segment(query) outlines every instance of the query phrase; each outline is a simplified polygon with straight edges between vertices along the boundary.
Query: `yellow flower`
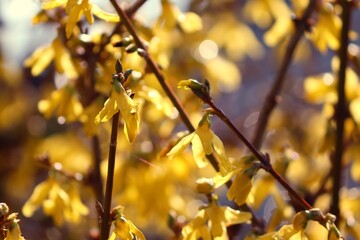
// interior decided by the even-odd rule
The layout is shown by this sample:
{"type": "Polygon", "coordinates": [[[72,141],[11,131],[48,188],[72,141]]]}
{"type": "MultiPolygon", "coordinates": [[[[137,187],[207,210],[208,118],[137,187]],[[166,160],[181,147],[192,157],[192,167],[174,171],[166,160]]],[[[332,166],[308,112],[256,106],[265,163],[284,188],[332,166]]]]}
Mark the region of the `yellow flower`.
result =
{"type": "Polygon", "coordinates": [[[42,2],[42,9],[47,10],[65,5],[65,10],[69,17],[66,23],[66,35],[68,39],[72,35],[74,27],[76,26],[76,24],[80,19],[83,14],[90,25],[94,22],[94,18],[92,14],[96,15],[100,19],[110,22],[119,22],[120,19],[117,15],[104,12],[103,10],[96,5],[89,2],[89,0],[51,0],[42,2]]]}
{"type": "Polygon", "coordinates": [[[122,240],[132,240],[134,239],[145,240],[145,236],[143,234],[131,221],[126,219],[122,213],[123,209],[122,207],[118,207],[114,210],[116,211],[116,216],[114,222],[114,227],[115,227],[113,232],[109,238],[109,240],[116,240],[118,237],[122,240]]]}
{"type": "Polygon", "coordinates": [[[177,154],[181,152],[192,142],[192,148],[193,154],[195,161],[200,168],[205,167],[208,163],[206,157],[208,155],[215,153],[219,156],[219,166],[221,174],[224,175],[231,171],[232,167],[230,162],[226,155],[224,146],[220,138],[213,133],[210,128],[210,123],[209,114],[205,114],[202,119],[199,123],[197,129],[192,133],[186,136],[179,141],[166,155],[171,158],[177,154]]]}
{"type": "Polygon", "coordinates": [[[77,223],[80,221],[80,217],[89,213],[88,208],[81,203],[77,190],[73,184],[70,184],[69,189],[63,189],[57,181],[53,178],[49,178],[49,179],[43,182],[36,186],[33,193],[29,199],[24,205],[22,209],[23,214],[27,217],[31,217],[36,209],[41,205],[43,205],[44,213],[47,215],[52,217],[55,223],[55,224],[59,226],[63,224],[64,219],[72,223],[77,223]]]}
{"type": "Polygon", "coordinates": [[[252,178],[246,174],[244,173],[238,173],[235,177],[235,178],[232,184],[227,193],[227,196],[229,200],[233,200],[240,206],[245,203],[248,196],[252,188],[252,178]]]}
{"type": "Polygon", "coordinates": [[[302,231],[295,229],[292,224],[290,225],[285,225],[280,228],[279,231],[275,232],[271,232],[258,237],[259,240],[274,240],[281,239],[298,240],[302,240],[302,231]]]}
{"type": "MultiPolygon", "coordinates": [[[[260,58],[263,54],[263,48],[250,28],[246,25],[239,22],[233,15],[228,14],[224,14],[219,16],[219,20],[211,29],[208,34],[208,38],[216,42],[220,47],[224,47],[227,55],[233,60],[239,60],[243,59],[246,55],[251,57],[255,59],[260,58]],[[233,39],[243,39],[240,41],[236,41],[233,39]]],[[[219,66],[218,69],[222,69],[219,66]]]]}
{"type": "Polygon", "coordinates": [[[339,48],[340,42],[340,37],[341,21],[339,17],[334,13],[334,7],[330,3],[325,1],[321,1],[322,4],[319,12],[318,21],[309,34],[308,37],[321,52],[326,52],[328,46],[331,49],[336,50],[339,48]]]}
{"type": "Polygon", "coordinates": [[[220,187],[227,182],[235,175],[235,178],[227,193],[228,200],[234,200],[239,206],[245,203],[252,188],[253,176],[257,173],[258,167],[257,165],[253,165],[252,163],[254,159],[252,156],[245,156],[239,161],[235,163],[236,168],[227,174],[228,175],[222,176],[218,175],[213,178],[214,186],[216,188],[220,187]]]}
{"type": "Polygon", "coordinates": [[[52,42],[51,46],[38,48],[30,57],[25,60],[24,65],[27,67],[31,67],[31,72],[33,76],[37,76],[41,74],[44,70],[44,69],[48,67],[50,63],[54,60],[55,64],[55,68],[57,72],[61,74],[63,73],[70,79],[74,79],[78,77],[78,73],[72,60],[69,52],[62,42],[58,39],[56,39],[52,42]]]}
{"type": "Polygon", "coordinates": [[[139,104],[129,97],[121,83],[117,79],[113,79],[113,86],[111,90],[109,99],[105,103],[103,108],[98,114],[95,118],[95,123],[98,124],[101,122],[105,122],[112,118],[113,115],[119,111],[122,115],[125,122],[124,127],[124,131],[127,138],[129,142],[132,142],[135,138],[138,131],[140,122],[139,109],[139,104]]]}
{"type": "Polygon", "coordinates": [[[161,1],[163,10],[162,13],[157,22],[157,27],[163,26],[167,29],[171,30],[172,29],[178,24],[185,33],[191,33],[196,32],[202,29],[202,27],[203,27],[201,18],[196,14],[192,12],[182,13],[176,6],[172,4],[167,0],[163,0],[161,1]]]}
{"type": "Polygon", "coordinates": [[[39,101],[38,106],[39,111],[44,114],[45,118],[50,118],[54,113],[58,117],[64,117],[66,121],[70,122],[78,120],[78,119],[83,112],[83,107],[78,98],[76,94],[75,90],[70,87],[63,87],[63,88],[56,90],[52,92],[49,99],[44,99],[39,101]]]}
{"type": "Polygon", "coordinates": [[[6,236],[4,240],[24,240],[26,239],[22,236],[21,235],[21,231],[18,222],[19,220],[16,219],[12,221],[9,228],[6,233],[6,236]]]}
{"type": "Polygon", "coordinates": [[[201,238],[205,240],[206,239],[228,239],[226,227],[236,224],[247,222],[252,218],[251,213],[245,212],[241,212],[226,206],[219,206],[216,197],[213,196],[213,198],[210,204],[199,211],[195,218],[191,221],[184,227],[182,231],[182,235],[184,240],[197,239],[201,238]]]}
{"type": "Polygon", "coordinates": [[[247,1],[245,6],[243,10],[245,17],[246,17],[259,26],[263,28],[267,28],[271,24],[274,19],[280,19],[278,18],[288,17],[290,21],[291,12],[289,8],[284,0],[253,0],[251,1],[247,1]]]}

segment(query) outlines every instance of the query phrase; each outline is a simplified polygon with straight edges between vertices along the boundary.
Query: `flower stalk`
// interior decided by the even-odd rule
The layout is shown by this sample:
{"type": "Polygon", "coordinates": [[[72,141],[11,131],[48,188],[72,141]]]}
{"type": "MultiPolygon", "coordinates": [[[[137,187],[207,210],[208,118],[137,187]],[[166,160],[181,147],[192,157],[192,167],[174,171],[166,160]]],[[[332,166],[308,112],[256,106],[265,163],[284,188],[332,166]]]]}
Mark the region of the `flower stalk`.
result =
{"type": "Polygon", "coordinates": [[[344,145],[343,141],[344,137],[344,124],[347,114],[347,104],[345,90],[346,74],[347,60],[348,62],[347,54],[347,50],[349,42],[349,36],[351,13],[351,1],[345,0],[341,1],[342,11],[341,17],[342,21],[341,37],[339,53],[340,63],[338,77],[337,92],[338,100],[335,111],[336,130],[335,151],[333,160],[332,171],[333,180],[332,195],[332,200],[330,210],[331,213],[337,216],[336,223],[338,223],[340,218],[339,199],[339,194],[341,186],[342,170],[342,158],[344,150],[344,145]]]}
{"type": "Polygon", "coordinates": [[[310,0],[308,6],[305,11],[301,19],[296,19],[294,20],[296,27],[295,33],[292,36],[287,46],[282,62],[275,78],[274,84],[272,85],[271,89],[265,99],[265,101],[262,107],[254,137],[252,141],[253,145],[257,148],[260,148],[262,144],[264,134],[271,114],[273,110],[279,102],[280,98],[280,94],[283,85],[285,81],[285,77],[292,60],[294,54],[297,46],[301,39],[305,31],[309,29],[309,19],[312,13],[315,8],[316,0],[310,0]]]}
{"type": "Polygon", "coordinates": [[[115,159],[117,143],[118,127],[119,123],[119,119],[120,113],[118,112],[113,115],[112,123],[111,138],[109,149],[108,165],[107,174],[105,196],[103,203],[104,211],[101,221],[101,240],[107,240],[109,237],[111,222],[110,216],[112,197],[113,183],[115,164],[115,159]]]}

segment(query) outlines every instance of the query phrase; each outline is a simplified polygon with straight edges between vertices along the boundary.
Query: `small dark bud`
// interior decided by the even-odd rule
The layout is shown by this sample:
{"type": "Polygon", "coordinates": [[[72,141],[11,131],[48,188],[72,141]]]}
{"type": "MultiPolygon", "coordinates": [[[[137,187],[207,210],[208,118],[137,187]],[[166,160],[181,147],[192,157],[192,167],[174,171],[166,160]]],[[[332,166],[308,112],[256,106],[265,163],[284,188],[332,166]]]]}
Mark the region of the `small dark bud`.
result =
{"type": "Polygon", "coordinates": [[[125,48],[126,53],[127,52],[128,53],[132,53],[136,51],[137,51],[137,46],[133,43],[129,45],[125,48]]]}
{"type": "Polygon", "coordinates": [[[145,57],[146,55],[146,51],[144,49],[138,48],[137,51],[138,55],[142,57],[145,57]]]}
{"type": "Polygon", "coordinates": [[[132,69],[127,69],[126,71],[125,69],[124,76],[125,82],[131,74],[132,73],[132,69]]]}
{"type": "Polygon", "coordinates": [[[132,42],[132,38],[128,37],[123,38],[121,41],[120,41],[113,44],[114,47],[125,47],[131,44],[132,42]]]}
{"type": "Polygon", "coordinates": [[[116,73],[120,73],[123,72],[123,68],[121,63],[119,59],[116,61],[115,68],[116,73]]]}

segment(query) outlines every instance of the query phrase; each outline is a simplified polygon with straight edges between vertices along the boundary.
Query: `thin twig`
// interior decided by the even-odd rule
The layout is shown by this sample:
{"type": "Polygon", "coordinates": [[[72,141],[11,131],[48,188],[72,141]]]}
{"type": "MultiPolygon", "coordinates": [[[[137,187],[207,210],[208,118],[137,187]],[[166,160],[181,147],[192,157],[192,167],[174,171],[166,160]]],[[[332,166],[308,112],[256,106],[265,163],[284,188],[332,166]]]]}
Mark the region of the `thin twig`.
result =
{"type": "Polygon", "coordinates": [[[313,207],[308,203],[289,185],[286,180],[273,169],[269,156],[262,153],[242,134],[234,125],[228,117],[224,114],[222,110],[217,107],[213,101],[209,98],[206,102],[215,112],[218,117],[231,129],[248,148],[254,155],[262,164],[262,168],[273,176],[288,192],[301,206],[305,210],[313,207]]]}
{"type": "Polygon", "coordinates": [[[101,159],[99,137],[96,135],[92,137],[92,145],[93,151],[94,165],[92,173],[92,177],[93,179],[92,183],[94,191],[96,196],[96,200],[99,202],[102,202],[104,198],[103,186],[102,181],[100,170],[101,159]]]}
{"type": "Polygon", "coordinates": [[[195,129],[191,123],[189,118],[186,113],[183,107],[173,91],[167,82],[166,82],[164,77],[154,60],[147,53],[146,48],[142,41],[136,32],[130,20],[124,11],[118,5],[115,0],[109,0],[114,7],[119,16],[120,16],[121,20],[126,27],[129,32],[132,36],[137,47],[144,50],[146,54],[144,57],[150,69],[154,74],[158,80],[163,89],[174,105],[178,111],[181,118],[184,123],[191,132],[195,131],[195,129]]]}
{"type": "Polygon", "coordinates": [[[278,104],[280,96],[279,95],[282,89],[285,79],[286,74],[291,62],[296,48],[300,40],[304,33],[309,27],[309,23],[308,19],[310,18],[313,11],[315,7],[316,0],[311,0],[308,5],[301,19],[295,20],[294,21],[296,28],[295,32],[290,39],[285,52],[281,65],[271,89],[266,98],[261,110],[258,122],[253,141],[252,140],[253,145],[257,148],[261,148],[262,143],[264,134],[271,114],[276,105],[278,104]]]}
{"type": "Polygon", "coordinates": [[[342,22],[341,36],[339,53],[340,63],[338,78],[337,88],[338,102],[336,106],[335,116],[336,126],[336,135],[335,150],[332,169],[333,173],[333,178],[332,199],[330,212],[337,216],[336,222],[338,223],[340,219],[339,200],[339,191],[341,187],[342,169],[342,157],[344,150],[343,140],[344,136],[344,124],[347,114],[346,115],[347,104],[345,92],[346,71],[347,63],[347,49],[349,42],[349,34],[351,13],[351,1],[346,0],[342,0],[340,3],[342,7],[342,12],[341,16],[342,22]]]}
{"type": "Polygon", "coordinates": [[[111,226],[110,211],[112,199],[113,181],[115,164],[115,160],[117,141],[119,118],[120,113],[118,111],[113,117],[112,122],[111,139],[109,149],[108,165],[106,185],[105,194],[105,198],[103,202],[104,213],[103,216],[101,224],[101,240],[106,240],[109,238],[110,226],[111,226]]]}

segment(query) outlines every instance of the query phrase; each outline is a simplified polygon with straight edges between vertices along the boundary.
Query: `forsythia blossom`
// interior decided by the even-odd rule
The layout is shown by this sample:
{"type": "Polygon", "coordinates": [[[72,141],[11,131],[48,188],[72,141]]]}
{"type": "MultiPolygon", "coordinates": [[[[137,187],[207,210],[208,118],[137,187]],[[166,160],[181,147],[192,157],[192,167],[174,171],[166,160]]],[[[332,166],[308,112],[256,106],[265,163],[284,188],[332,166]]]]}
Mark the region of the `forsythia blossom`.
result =
{"type": "Polygon", "coordinates": [[[50,178],[36,186],[33,193],[29,199],[25,204],[22,209],[23,215],[27,217],[31,217],[36,209],[41,205],[43,205],[44,213],[52,217],[56,225],[62,225],[64,220],[74,223],[79,223],[81,215],[87,215],[89,212],[88,208],[81,202],[76,186],[73,184],[69,184],[68,189],[64,189],[54,178],[50,178]]]}
{"type": "Polygon", "coordinates": [[[215,152],[219,157],[219,166],[221,174],[224,175],[231,171],[232,167],[230,162],[226,155],[224,146],[220,138],[213,133],[210,128],[210,123],[209,114],[205,114],[201,121],[200,121],[196,130],[192,133],[188,135],[183,138],[168,152],[167,156],[171,158],[177,154],[181,152],[192,142],[192,149],[195,161],[200,168],[205,167],[208,163],[205,156],[215,152]]]}
{"type": "Polygon", "coordinates": [[[228,239],[226,227],[236,224],[242,223],[246,222],[252,218],[251,213],[245,212],[241,212],[226,206],[219,206],[217,200],[216,196],[213,195],[211,202],[208,206],[203,207],[198,213],[193,220],[188,223],[182,230],[182,239],[185,240],[199,239],[200,238],[204,240],[218,239],[224,240],[228,239]]]}
{"type": "Polygon", "coordinates": [[[65,11],[69,16],[66,23],[66,35],[68,39],[72,35],[74,27],[76,26],[76,24],[80,19],[83,14],[90,25],[94,22],[94,18],[92,14],[103,20],[110,22],[117,22],[121,19],[116,15],[105,12],[96,5],[89,2],[89,0],[49,0],[47,1],[43,1],[42,5],[42,9],[47,10],[59,7],[65,5],[65,11]]]}
{"type": "Polygon", "coordinates": [[[123,213],[123,209],[122,207],[118,207],[113,210],[113,212],[115,215],[115,220],[113,221],[114,225],[114,230],[109,239],[107,240],[117,240],[115,239],[119,238],[122,240],[131,240],[136,239],[141,240],[145,240],[145,237],[141,231],[129,220],[124,217],[123,213]]]}
{"type": "Polygon", "coordinates": [[[18,223],[20,221],[17,217],[18,213],[9,213],[9,209],[6,203],[0,203],[0,239],[9,240],[25,240],[21,233],[20,227],[18,223]]]}
{"type": "Polygon", "coordinates": [[[105,102],[104,107],[98,114],[95,118],[95,123],[98,124],[101,122],[105,122],[111,119],[113,115],[119,111],[122,115],[125,122],[124,127],[124,131],[127,138],[129,142],[132,142],[135,138],[139,128],[140,123],[139,108],[139,104],[132,99],[126,92],[124,88],[120,82],[117,78],[113,78],[113,86],[111,90],[109,99],[105,102]]]}

